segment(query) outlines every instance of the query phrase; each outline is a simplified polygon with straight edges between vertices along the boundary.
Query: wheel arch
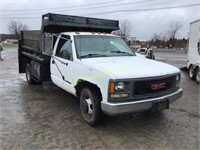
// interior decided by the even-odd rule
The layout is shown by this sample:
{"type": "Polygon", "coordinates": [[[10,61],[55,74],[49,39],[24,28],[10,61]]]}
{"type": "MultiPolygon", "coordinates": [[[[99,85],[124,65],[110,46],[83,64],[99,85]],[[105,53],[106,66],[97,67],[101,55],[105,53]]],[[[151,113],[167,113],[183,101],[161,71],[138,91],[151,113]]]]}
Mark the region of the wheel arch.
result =
{"type": "Polygon", "coordinates": [[[195,71],[199,68],[200,68],[197,64],[194,69],[195,69],[195,71]]]}
{"type": "Polygon", "coordinates": [[[80,98],[80,94],[82,89],[86,87],[88,87],[96,91],[97,92],[96,95],[97,93],[99,98],[100,96],[102,100],[102,95],[101,90],[98,85],[82,79],[79,79],[77,82],[76,87],[75,85],[76,95],[79,99],[80,98]]]}
{"type": "Polygon", "coordinates": [[[198,67],[199,69],[199,66],[195,64],[189,64],[188,70],[190,67],[193,67],[195,71],[198,67]]]}

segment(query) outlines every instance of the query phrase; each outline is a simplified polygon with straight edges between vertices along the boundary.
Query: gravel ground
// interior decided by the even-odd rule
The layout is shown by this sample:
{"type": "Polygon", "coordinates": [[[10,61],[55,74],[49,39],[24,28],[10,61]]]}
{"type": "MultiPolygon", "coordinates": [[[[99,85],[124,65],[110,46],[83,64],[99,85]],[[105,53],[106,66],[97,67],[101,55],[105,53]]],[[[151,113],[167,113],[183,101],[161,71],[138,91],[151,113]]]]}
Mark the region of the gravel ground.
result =
{"type": "MultiPolygon", "coordinates": [[[[42,85],[29,86],[26,82],[24,74],[18,74],[17,53],[17,48],[6,48],[1,56],[5,59],[0,62],[0,149],[199,149],[199,85],[190,80],[186,71],[181,71],[182,76],[181,85],[184,91],[182,98],[170,105],[170,109],[164,111],[160,113],[149,113],[135,114],[123,116],[112,117],[106,116],[104,122],[96,128],[89,127],[82,119],[79,107],[79,101],[74,97],[54,85],[50,82],[47,82],[42,85]]],[[[156,59],[179,67],[185,65],[186,59],[184,52],[155,52],[156,59]]]]}

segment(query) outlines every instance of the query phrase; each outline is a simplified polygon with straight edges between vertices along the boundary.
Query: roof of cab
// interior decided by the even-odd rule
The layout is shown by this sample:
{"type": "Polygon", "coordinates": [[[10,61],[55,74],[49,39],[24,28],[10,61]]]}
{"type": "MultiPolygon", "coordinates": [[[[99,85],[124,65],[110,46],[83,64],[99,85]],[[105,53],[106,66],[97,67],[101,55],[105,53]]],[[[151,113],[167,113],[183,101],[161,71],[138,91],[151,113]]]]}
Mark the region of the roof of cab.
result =
{"type": "Polygon", "coordinates": [[[117,36],[118,38],[118,35],[110,34],[103,32],[63,32],[60,34],[71,35],[71,36],[78,35],[95,35],[108,36],[117,36]]]}

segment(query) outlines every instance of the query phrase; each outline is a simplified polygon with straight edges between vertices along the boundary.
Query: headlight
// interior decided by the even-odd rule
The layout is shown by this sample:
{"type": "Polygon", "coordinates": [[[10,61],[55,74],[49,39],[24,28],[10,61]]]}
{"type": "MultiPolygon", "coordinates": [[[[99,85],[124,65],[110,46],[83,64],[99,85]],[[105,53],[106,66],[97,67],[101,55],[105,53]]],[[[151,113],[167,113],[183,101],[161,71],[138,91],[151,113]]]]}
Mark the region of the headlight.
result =
{"type": "Polygon", "coordinates": [[[123,91],[125,88],[125,83],[123,82],[119,82],[115,84],[115,91],[123,91]]]}
{"type": "Polygon", "coordinates": [[[111,98],[124,98],[129,97],[129,82],[111,82],[109,86],[109,93],[111,98]]]}
{"type": "Polygon", "coordinates": [[[130,95],[128,94],[111,94],[110,97],[114,99],[119,98],[126,98],[130,95]]]}

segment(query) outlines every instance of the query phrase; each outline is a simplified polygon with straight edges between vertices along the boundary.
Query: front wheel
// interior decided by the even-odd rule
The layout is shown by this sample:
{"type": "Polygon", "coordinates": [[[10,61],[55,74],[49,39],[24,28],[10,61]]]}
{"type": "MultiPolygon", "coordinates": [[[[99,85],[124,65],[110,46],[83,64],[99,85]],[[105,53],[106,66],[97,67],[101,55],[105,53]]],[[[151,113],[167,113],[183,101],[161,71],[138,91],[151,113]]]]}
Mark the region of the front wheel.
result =
{"type": "Polygon", "coordinates": [[[189,71],[189,75],[190,79],[194,80],[195,78],[195,70],[193,66],[191,65],[190,64],[189,71]]]}
{"type": "Polygon", "coordinates": [[[86,88],[88,87],[84,88],[83,88],[80,95],[80,107],[82,115],[84,119],[90,126],[94,126],[98,124],[101,121],[102,117],[101,105],[100,105],[101,100],[100,97],[97,96],[97,92],[91,88],[86,88]]]}

